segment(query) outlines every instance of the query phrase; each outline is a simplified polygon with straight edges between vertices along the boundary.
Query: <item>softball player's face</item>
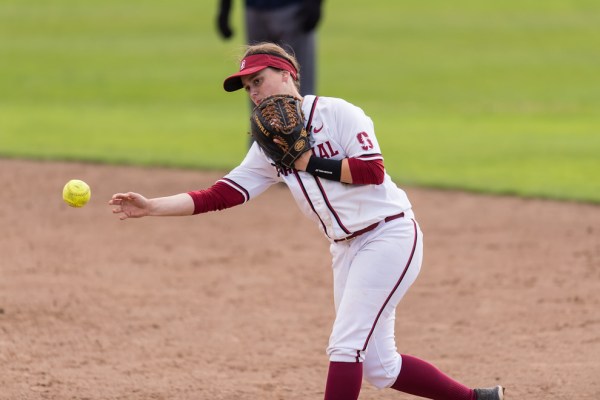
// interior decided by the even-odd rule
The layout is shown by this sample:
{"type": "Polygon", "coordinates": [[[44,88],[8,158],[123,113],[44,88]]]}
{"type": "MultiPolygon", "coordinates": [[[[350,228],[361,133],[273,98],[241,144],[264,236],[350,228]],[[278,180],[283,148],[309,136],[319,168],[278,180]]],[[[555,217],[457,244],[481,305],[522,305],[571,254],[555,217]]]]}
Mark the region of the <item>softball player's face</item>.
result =
{"type": "Polygon", "coordinates": [[[276,70],[271,68],[267,68],[252,75],[241,77],[242,83],[244,88],[249,95],[253,103],[257,106],[264,98],[278,94],[290,94],[286,84],[291,79],[288,72],[276,70]]]}

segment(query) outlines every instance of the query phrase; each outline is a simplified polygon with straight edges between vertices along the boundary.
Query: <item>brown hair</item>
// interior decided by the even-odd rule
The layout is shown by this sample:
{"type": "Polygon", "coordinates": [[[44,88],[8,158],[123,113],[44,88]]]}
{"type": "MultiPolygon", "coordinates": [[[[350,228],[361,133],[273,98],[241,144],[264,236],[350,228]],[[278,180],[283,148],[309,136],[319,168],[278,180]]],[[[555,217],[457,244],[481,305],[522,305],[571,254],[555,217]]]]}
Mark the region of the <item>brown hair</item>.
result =
{"type": "Polygon", "coordinates": [[[278,45],[274,43],[270,42],[262,42],[247,46],[242,59],[246,58],[248,56],[258,54],[267,54],[282,58],[288,61],[293,65],[297,72],[297,78],[294,83],[299,92],[300,90],[300,66],[297,60],[294,55],[289,53],[285,49],[278,45]]]}

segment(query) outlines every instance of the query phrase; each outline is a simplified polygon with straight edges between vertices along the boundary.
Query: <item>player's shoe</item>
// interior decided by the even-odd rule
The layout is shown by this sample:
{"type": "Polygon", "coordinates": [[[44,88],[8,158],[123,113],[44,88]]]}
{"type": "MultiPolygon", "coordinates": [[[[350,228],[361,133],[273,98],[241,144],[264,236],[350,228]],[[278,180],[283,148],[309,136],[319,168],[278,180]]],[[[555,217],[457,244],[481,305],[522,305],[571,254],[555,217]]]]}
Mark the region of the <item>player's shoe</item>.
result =
{"type": "Polygon", "coordinates": [[[491,388],[480,388],[474,389],[476,396],[477,400],[504,400],[504,388],[498,385],[498,386],[491,388]]]}

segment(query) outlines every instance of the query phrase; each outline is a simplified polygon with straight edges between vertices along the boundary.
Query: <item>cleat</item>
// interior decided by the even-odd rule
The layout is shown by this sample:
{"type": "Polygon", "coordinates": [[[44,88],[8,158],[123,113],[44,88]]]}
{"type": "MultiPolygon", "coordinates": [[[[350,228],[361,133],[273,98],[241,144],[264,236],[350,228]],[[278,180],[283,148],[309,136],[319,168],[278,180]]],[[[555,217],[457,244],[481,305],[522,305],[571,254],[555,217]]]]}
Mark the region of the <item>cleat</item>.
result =
{"type": "Polygon", "coordinates": [[[474,389],[476,396],[476,400],[504,400],[504,388],[498,385],[498,386],[491,388],[482,388],[474,389]]]}

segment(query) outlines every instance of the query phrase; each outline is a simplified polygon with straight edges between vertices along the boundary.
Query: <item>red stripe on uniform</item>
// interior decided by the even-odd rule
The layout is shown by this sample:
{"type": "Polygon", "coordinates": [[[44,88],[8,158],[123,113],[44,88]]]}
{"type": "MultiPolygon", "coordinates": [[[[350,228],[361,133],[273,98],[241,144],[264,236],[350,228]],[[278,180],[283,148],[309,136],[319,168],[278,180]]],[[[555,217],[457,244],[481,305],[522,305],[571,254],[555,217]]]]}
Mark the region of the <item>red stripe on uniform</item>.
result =
{"type": "Polygon", "coordinates": [[[314,111],[316,110],[316,106],[319,98],[320,97],[316,96],[311,107],[311,109],[308,121],[306,126],[307,132],[311,133],[312,124],[312,120],[314,115],[314,111]]]}
{"type": "Polygon", "coordinates": [[[250,200],[250,196],[248,191],[243,187],[234,181],[228,178],[223,178],[219,180],[222,181],[230,185],[235,188],[243,194],[245,198],[245,202],[249,201],[250,200]]]}
{"type": "Polygon", "coordinates": [[[314,176],[314,178],[317,184],[323,198],[328,208],[334,217],[336,221],[340,227],[346,234],[350,234],[352,233],[349,229],[345,227],[341,221],[341,220],[337,213],[329,201],[324,189],[320,181],[320,177],[314,176]]]}
{"type": "Polygon", "coordinates": [[[325,225],[319,214],[317,212],[311,200],[299,174],[297,170],[294,170],[294,174],[303,193],[305,198],[312,210],[315,214],[319,220],[322,226],[324,232],[327,237],[330,237],[325,225]]]}

